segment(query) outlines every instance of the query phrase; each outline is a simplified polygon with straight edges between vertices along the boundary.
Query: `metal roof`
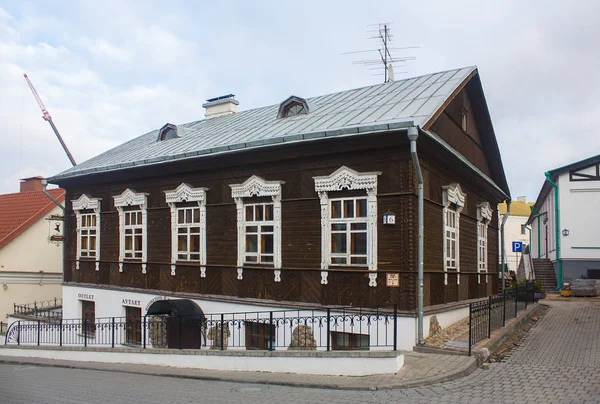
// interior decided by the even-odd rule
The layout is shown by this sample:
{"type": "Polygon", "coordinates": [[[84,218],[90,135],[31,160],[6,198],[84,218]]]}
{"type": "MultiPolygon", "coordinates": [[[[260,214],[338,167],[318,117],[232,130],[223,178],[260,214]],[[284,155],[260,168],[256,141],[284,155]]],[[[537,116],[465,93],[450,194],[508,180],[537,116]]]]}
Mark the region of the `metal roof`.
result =
{"type": "Polygon", "coordinates": [[[360,134],[392,130],[413,125],[423,126],[444,104],[453,93],[477,68],[474,66],[435,73],[413,78],[355,89],[307,99],[311,106],[309,114],[277,119],[279,104],[238,112],[234,114],[177,125],[179,138],[157,142],[158,129],[140,136],[50,178],[50,182],[99,172],[125,169],[134,166],[142,166],[254,148],[261,148],[284,143],[309,141],[323,137],[360,134]]]}

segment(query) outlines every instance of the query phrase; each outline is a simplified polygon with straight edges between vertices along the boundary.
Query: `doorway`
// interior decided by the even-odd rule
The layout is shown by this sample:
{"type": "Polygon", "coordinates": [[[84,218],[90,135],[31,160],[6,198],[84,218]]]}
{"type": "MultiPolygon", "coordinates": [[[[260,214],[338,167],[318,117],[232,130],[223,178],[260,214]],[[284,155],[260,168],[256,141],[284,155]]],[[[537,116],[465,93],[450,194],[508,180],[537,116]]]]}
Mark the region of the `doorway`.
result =
{"type": "Polygon", "coordinates": [[[141,308],[137,307],[129,306],[125,306],[126,321],[125,334],[125,340],[126,344],[137,345],[141,345],[142,342],[141,337],[141,308]]]}

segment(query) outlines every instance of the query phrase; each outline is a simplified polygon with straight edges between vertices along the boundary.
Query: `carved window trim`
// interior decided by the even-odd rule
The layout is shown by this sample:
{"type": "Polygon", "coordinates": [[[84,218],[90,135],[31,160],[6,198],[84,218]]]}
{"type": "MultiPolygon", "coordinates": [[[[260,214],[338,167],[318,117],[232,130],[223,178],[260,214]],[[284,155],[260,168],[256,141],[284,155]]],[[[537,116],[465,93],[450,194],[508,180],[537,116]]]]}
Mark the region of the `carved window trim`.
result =
{"type": "Polygon", "coordinates": [[[365,190],[367,195],[367,266],[369,270],[369,286],[377,286],[377,248],[377,180],[381,172],[358,172],[346,166],[342,166],[330,175],[313,177],[315,184],[315,190],[318,194],[320,199],[321,213],[321,284],[327,284],[328,270],[331,264],[331,212],[328,193],[345,190],[365,190]]]}
{"type": "Polygon", "coordinates": [[[443,255],[444,277],[444,284],[448,285],[448,270],[456,271],[457,275],[457,284],[460,284],[460,215],[465,205],[466,195],[462,190],[460,184],[455,183],[450,185],[442,187],[442,194],[443,214],[442,218],[443,222],[443,255]],[[447,265],[447,231],[446,218],[449,210],[453,211],[456,216],[456,258],[456,268],[449,268],[447,265]]]}
{"type": "Polygon", "coordinates": [[[245,225],[245,203],[244,198],[261,197],[271,197],[273,204],[273,220],[274,224],[273,239],[273,264],[275,281],[280,281],[282,263],[281,248],[282,218],[281,205],[282,185],[286,182],[282,181],[268,181],[260,177],[253,175],[241,184],[230,184],[232,192],[232,197],[236,203],[237,217],[237,233],[238,237],[237,244],[238,249],[237,254],[237,279],[243,280],[243,267],[245,263],[246,238],[245,225]]]}
{"type": "Polygon", "coordinates": [[[197,202],[200,213],[200,257],[199,261],[191,261],[189,262],[199,263],[201,270],[201,277],[206,277],[207,248],[206,245],[206,193],[209,188],[194,188],[190,185],[186,183],[181,183],[175,190],[164,191],[166,201],[170,208],[171,224],[171,275],[176,275],[176,265],[178,261],[178,225],[177,214],[178,208],[177,204],[185,202],[197,202]]]}
{"type": "Polygon", "coordinates": [[[492,219],[493,211],[489,202],[484,202],[477,205],[477,261],[478,283],[481,283],[481,273],[487,274],[484,277],[487,284],[488,279],[487,275],[489,271],[488,262],[488,250],[489,246],[488,241],[488,226],[492,219]]]}
{"type": "Polygon", "coordinates": [[[138,206],[142,213],[142,255],[141,259],[127,259],[133,261],[141,261],[142,267],[142,273],[146,274],[147,260],[147,242],[148,238],[147,225],[147,193],[138,193],[134,190],[128,188],[119,195],[113,196],[114,204],[117,209],[119,216],[119,272],[123,272],[123,264],[125,260],[124,256],[125,248],[125,208],[131,206],[138,206]]]}
{"type": "Polygon", "coordinates": [[[84,210],[92,210],[96,217],[96,244],[95,267],[97,272],[99,269],[99,265],[101,249],[100,250],[101,224],[100,216],[101,208],[101,198],[93,198],[86,194],[82,194],[78,199],[72,201],[72,208],[76,216],[77,247],[76,245],[76,269],[79,269],[82,249],[80,236],[82,225],[82,215],[84,210]]]}

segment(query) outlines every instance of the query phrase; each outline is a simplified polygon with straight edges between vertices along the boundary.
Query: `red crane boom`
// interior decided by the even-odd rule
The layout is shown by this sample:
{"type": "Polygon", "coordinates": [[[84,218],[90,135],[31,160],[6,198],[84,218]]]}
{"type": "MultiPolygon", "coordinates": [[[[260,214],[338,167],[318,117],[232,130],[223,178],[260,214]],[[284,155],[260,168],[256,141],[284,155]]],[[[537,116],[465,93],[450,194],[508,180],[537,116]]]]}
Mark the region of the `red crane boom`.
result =
{"type": "Polygon", "coordinates": [[[63,140],[58,130],[54,124],[51,116],[40,97],[35,88],[26,74],[23,75],[36,100],[43,114],[43,119],[49,123],[60,143],[68,157],[73,166],[76,166],[76,163],[74,159],[63,140]]]}

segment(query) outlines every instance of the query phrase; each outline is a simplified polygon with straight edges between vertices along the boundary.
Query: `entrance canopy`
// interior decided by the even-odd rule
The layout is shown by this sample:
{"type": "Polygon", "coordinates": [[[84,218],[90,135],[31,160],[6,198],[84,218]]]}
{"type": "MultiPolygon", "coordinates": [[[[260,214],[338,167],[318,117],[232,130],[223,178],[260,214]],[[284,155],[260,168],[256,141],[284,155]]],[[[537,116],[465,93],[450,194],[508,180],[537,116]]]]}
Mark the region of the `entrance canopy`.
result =
{"type": "Polygon", "coordinates": [[[180,316],[189,318],[204,319],[205,317],[203,311],[194,301],[186,299],[180,299],[176,300],[160,300],[153,303],[148,309],[147,315],[166,315],[176,317],[180,316]]]}

